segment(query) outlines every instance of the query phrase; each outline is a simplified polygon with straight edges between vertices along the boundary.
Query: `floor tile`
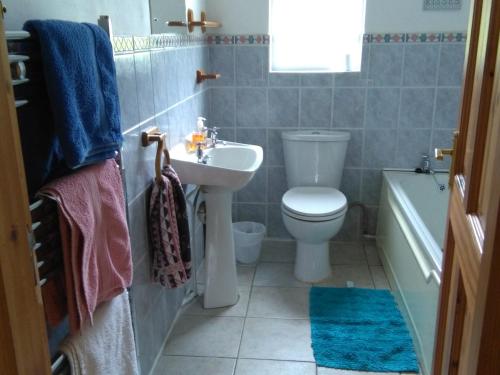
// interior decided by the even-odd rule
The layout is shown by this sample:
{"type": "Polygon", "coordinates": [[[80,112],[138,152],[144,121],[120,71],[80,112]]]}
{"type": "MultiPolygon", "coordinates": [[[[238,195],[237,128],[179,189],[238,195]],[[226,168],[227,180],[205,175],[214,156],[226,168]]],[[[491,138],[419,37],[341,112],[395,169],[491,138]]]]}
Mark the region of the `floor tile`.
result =
{"type": "Polygon", "coordinates": [[[260,258],[261,262],[269,262],[290,263],[294,263],[295,261],[296,245],[295,241],[286,241],[272,240],[264,241],[261,256],[260,258]]]}
{"type": "Polygon", "coordinates": [[[382,265],[381,261],[379,257],[377,248],[375,244],[376,243],[366,243],[368,244],[364,244],[364,249],[366,254],[367,262],[368,260],[368,265],[373,266],[377,266],[382,265]]]}
{"type": "Polygon", "coordinates": [[[309,375],[316,375],[316,367],[314,363],[301,362],[279,361],[243,359],[238,359],[235,375],[309,375]]]}
{"type": "Polygon", "coordinates": [[[294,269],[294,264],[282,263],[260,263],[257,268],[254,280],[254,286],[263,286],[286,287],[308,287],[309,284],[300,281],[295,278],[293,273],[294,269]]]}
{"type": "MultiPolygon", "coordinates": [[[[245,317],[246,315],[249,300],[250,290],[239,290],[239,299],[236,305],[226,307],[218,308],[207,309],[203,308],[203,296],[199,296],[196,300],[192,302],[190,306],[186,309],[185,314],[188,315],[196,315],[219,316],[226,316],[241,317],[245,317]]],[[[203,285],[201,285],[199,291],[203,289],[203,285]]]]}
{"type": "Polygon", "coordinates": [[[370,269],[375,287],[377,289],[391,289],[386,275],[383,267],[381,266],[371,266],[370,269]]]}
{"type": "Polygon", "coordinates": [[[247,317],[279,318],[300,319],[308,319],[309,315],[309,288],[287,288],[265,287],[261,287],[253,286],[247,317]]]}
{"type": "Polygon", "coordinates": [[[254,275],[256,270],[255,266],[246,266],[238,265],[237,267],[238,285],[240,290],[249,289],[251,288],[254,275]]]}
{"type": "Polygon", "coordinates": [[[239,345],[244,322],[244,318],[234,317],[220,317],[204,316],[182,315],[176,324],[165,348],[165,354],[169,355],[207,356],[226,357],[236,357],[238,352],[239,345]]]}
{"type": "MultiPolygon", "coordinates": [[[[237,265],[237,277],[239,290],[248,290],[251,288],[252,282],[255,272],[255,266],[237,265]]],[[[205,266],[203,265],[200,269],[197,276],[197,280],[199,284],[205,284],[205,266]]]]}
{"type": "Polygon", "coordinates": [[[291,360],[313,362],[314,360],[311,347],[310,328],[309,320],[266,319],[258,318],[247,318],[243,335],[239,358],[262,359],[291,360]]]}
{"type": "Polygon", "coordinates": [[[330,260],[331,264],[336,265],[362,265],[367,264],[367,261],[363,246],[361,243],[340,243],[332,242],[330,245],[330,260]]]}
{"type": "Polygon", "coordinates": [[[392,373],[384,372],[386,373],[374,372],[353,371],[336,369],[321,367],[316,368],[318,369],[317,375],[399,375],[399,373],[392,373]]]}
{"type": "Polygon", "coordinates": [[[236,359],[221,358],[199,357],[171,356],[162,356],[159,360],[152,375],[198,375],[202,374],[213,375],[232,375],[235,365],[236,359]]]}
{"type": "Polygon", "coordinates": [[[363,288],[372,288],[374,287],[369,269],[367,265],[333,265],[332,268],[332,276],[329,278],[315,285],[323,286],[346,287],[346,282],[350,281],[354,282],[354,287],[363,288]]]}

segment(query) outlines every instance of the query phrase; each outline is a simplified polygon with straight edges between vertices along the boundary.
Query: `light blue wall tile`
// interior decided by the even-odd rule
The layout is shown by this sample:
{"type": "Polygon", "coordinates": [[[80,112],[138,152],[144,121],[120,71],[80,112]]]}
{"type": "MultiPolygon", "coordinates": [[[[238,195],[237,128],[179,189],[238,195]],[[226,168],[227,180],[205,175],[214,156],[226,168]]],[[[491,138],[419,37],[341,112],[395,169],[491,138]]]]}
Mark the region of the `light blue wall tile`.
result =
{"type": "Polygon", "coordinates": [[[334,240],[339,241],[357,241],[360,237],[360,221],[361,223],[360,208],[358,207],[354,207],[349,209],[346,215],[343,225],[338,234],[334,238],[334,240]]]}
{"type": "Polygon", "coordinates": [[[269,86],[272,87],[296,87],[300,85],[300,75],[298,74],[286,73],[269,73],[269,86]]]}
{"type": "Polygon", "coordinates": [[[376,235],[377,228],[378,210],[379,210],[378,206],[369,206],[366,208],[365,215],[367,216],[366,220],[366,224],[367,226],[366,228],[367,234],[372,235],[376,235]]]}
{"type": "Polygon", "coordinates": [[[382,182],[382,169],[364,169],[362,172],[362,194],[361,199],[364,205],[379,205],[380,194],[382,182]]]}
{"type": "Polygon", "coordinates": [[[255,174],[252,179],[244,188],[237,192],[237,201],[243,203],[265,203],[267,199],[267,167],[261,167],[255,174]]]}
{"type": "Polygon", "coordinates": [[[115,58],[116,73],[121,115],[121,127],[123,132],[139,122],[139,113],[137,91],[135,72],[134,55],[120,55],[115,58]]]}
{"type": "Polygon", "coordinates": [[[437,93],[435,115],[434,124],[434,128],[451,128],[455,129],[458,125],[458,119],[460,103],[460,96],[461,88],[438,88],[437,93]]]}
{"type": "Polygon", "coordinates": [[[286,179],[286,173],[284,167],[268,167],[268,202],[275,203],[281,203],[281,199],[284,194],[288,189],[286,179]]]}
{"type": "Polygon", "coordinates": [[[399,109],[400,89],[398,88],[368,88],[367,97],[365,124],[366,128],[397,128],[399,109]]]}
{"type": "Polygon", "coordinates": [[[236,125],[242,127],[265,127],[267,124],[267,90],[262,88],[238,88],[236,92],[236,109],[237,113],[236,117],[237,121],[236,125]]]}
{"type": "Polygon", "coordinates": [[[283,146],[281,135],[283,131],[287,131],[287,129],[268,129],[268,165],[273,166],[280,166],[284,165],[283,146]]]}
{"type": "Polygon", "coordinates": [[[236,128],[236,141],[240,143],[252,144],[262,146],[264,153],[264,160],[263,164],[267,164],[268,157],[268,153],[267,136],[268,129],[262,128],[236,128]]]}
{"type": "Polygon", "coordinates": [[[333,75],[330,73],[305,73],[300,75],[300,83],[302,87],[331,87],[333,84],[333,75]]]}
{"type": "Polygon", "coordinates": [[[333,127],[342,128],[359,128],[363,127],[365,104],[366,88],[334,88],[333,111],[333,127]]]}
{"type": "Polygon", "coordinates": [[[284,225],[282,217],[281,208],[281,204],[267,204],[267,217],[268,221],[267,228],[268,237],[275,238],[289,238],[291,237],[284,225]]]}
{"type": "Polygon", "coordinates": [[[272,88],[268,90],[269,100],[269,126],[274,127],[297,127],[299,122],[299,89],[295,88],[272,88]]]}
{"type": "Polygon", "coordinates": [[[238,215],[238,221],[250,221],[259,223],[263,224],[267,226],[266,221],[266,204],[248,204],[238,203],[237,207],[238,215]]]}
{"type": "Polygon", "coordinates": [[[152,76],[150,52],[142,52],[134,54],[135,67],[136,73],[136,81],[139,111],[139,120],[143,121],[153,116],[155,112],[154,103],[154,93],[152,76]]]}
{"type": "Polygon", "coordinates": [[[146,191],[128,204],[128,218],[131,246],[133,259],[133,264],[135,264],[145,256],[149,254],[149,243],[148,220],[149,215],[147,208],[148,201],[146,191]]]}
{"type": "Polygon", "coordinates": [[[155,109],[155,113],[158,113],[167,108],[168,108],[168,99],[167,90],[173,90],[169,88],[172,84],[176,88],[177,86],[175,82],[171,82],[167,80],[167,73],[164,62],[166,51],[152,51],[150,56],[151,60],[151,67],[153,84],[154,104],[155,109]],[[167,81],[169,82],[167,85],[167,81]]]}
{"type": "Polygon", "coordinates": [[[373,86],[400,86],[401,82],[401,76],[403,56],[403,44],[375,44],[370,47],[369,78],[373,86]]]}
{"type": "Polygon", "coordinates": [[[146,317],[150,312],[154,302],[161,293],[162,287],[158,284],[153,284],[151,277],[151,258],[148,253],[139,262],[134,265],[134,276],[131,291],[131,297],[134,302],[136,317],[146,317]]]}
{"type": "Polygon", "coordinates": [[[431,129],[400,129],[398,133],[398,144],[396,156],[396,160],[399,167],[406,167],[415,168],[420,166],[422,154],[429,154],[430,152],[431,129]]]}
{"type": "Polygon", "coordinates": [[[151,126],[151,122],[139,127],[130,132],[124,134],[124,141],[122,149],[122,154],[125,165],[125,174],[127,194],[128,199],[131,200],[135,198],[145,190],[151,183],[154,173],[155,147],[150,147],[144,148],[141,143],[141,132],[151,126]]]}
{"type": "Polygon", "coordinates": [[[463,76],[463,69],[465,54],[465,43],[460,43],[456,44],[442,44],[441,49],[438,77],[438,86],[459,86],[462,84],[463,76]]]}
{"type": "Polygon", "coordinates": [[[399,126],[403,128],[432,128],[432,121],[434,106],[435,88],[403,88],[401,93],[400,118],[399,126]]]}
{"type": "Polygon", "coordinates": [[[346,196],[348,203],[356,202],[360,200],[361,176],[361,171],[362,170],[358,169],[344,168],[340,189],[346,196]]]}
{"type": "Polygon", "coordinates": [[[236,141],[236,137],[235,135],[236,131],[234,127],[226,128],[223,127],[218,130],[218,139],[225,141],[229,141],[232,142],[236,141]]]}
{"type": "Polygon", "coordinates": [[[325,128],[329,128],[331,124],[332,96],[332,89],[326,88],[306,88],[301,90],[300,124],[301,127],[325,128]]]}
{"type": "Polygon", "coordinates": [[[235,66],[234,62],[235,60],[234,56],[235,50],[234,52],[235,47],[231,46],[215,46],[209,48],[210,71],[221,74],[221,77],[217,80],[210,81],[212,86],[233,86],[235,83],[235,66]]]}
{"type": "Polygon", "coordinates": [[[208,118],[208,125],[211,127],[215,126],[220,127],[235,127],[236,93],[235,88],[212,88],[210,92],[210,100],[211,104],[210,109],[210,114],[208,118]]]}
{"type": "Polygon", "coordinates": [[[360,167],[362,164],[363,145],[363,141],[364,131],[356,129],[348,129],[351,135],[351,139],[349,140],[348,147],[346,155],[345,163],[345,167],[360,167]]]}
{"type": "Polygon", "coordinates": [[[161,89],[166,91],[167,98],[167,102],[156,108],[157,111],[164,110],[167,108],[172,106],[187,97],[188,88],[182,84],[186,82],[180,78],[186,75],[181,73],[183,69],[184,62],[180,59],[181,55],[180,51],[176,50],[165,51],[163,55],[163,66],[160,68],[165,71],[166,77],[166,82],[163,83],[161,89]]]}
{"type": "Polygon", "coordinates": [[[269,68],[268,65],[268,48],[260,46],[240,46],[235,49],[236,59],[236,84],[239,86],[262,86],[267,85],[269,68]]]}
{"type": "Polygon", "coordinates": [[[362,57],[361,72],[334,73],[334,87],[355,87],[366,86],[368,82],[369,59],[370,53],[370,46],[367,44],[363,45],[362,57]]]}
{"type": "Polygon", "coordinates": [[[396,131],[389,129],[382,129],[378,130],[365,130],[365,145],[363,166],[367,168],[382,168],[395,167],[396,165],[395,159],[396,143],[396,131]]]}
{"type": "Polygon", "coordinates": [[[405,45],[405,53],[403,79],[403,86],[433,86],[436,84],[437,70],[438,66],[439,44],[414,44],[414,45],[405,45]]]}

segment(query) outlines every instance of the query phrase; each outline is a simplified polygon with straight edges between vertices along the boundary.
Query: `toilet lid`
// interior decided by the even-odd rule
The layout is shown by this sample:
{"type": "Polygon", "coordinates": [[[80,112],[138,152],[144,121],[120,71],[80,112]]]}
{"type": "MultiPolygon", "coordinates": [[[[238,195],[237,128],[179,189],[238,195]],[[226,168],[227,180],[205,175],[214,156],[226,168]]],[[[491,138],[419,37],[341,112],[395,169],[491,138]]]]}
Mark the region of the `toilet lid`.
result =
{"type": "Polygon", "coordinates": [[[302,216],[317,217],[331,216],[344,210],[347,205],[347,200],[343,193],[336,189],[325,187],[296,187],[287,191],[282,198],[282,204],[285,209],[291,212],[302,216]]]}

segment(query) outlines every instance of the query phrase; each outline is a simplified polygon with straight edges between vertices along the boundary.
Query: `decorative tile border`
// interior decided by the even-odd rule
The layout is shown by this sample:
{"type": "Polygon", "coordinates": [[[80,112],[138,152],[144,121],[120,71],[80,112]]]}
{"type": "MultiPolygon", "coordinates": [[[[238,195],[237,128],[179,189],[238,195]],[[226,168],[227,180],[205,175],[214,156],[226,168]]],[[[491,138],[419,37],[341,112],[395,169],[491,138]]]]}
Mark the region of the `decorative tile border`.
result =
{"type": "Polygon", "coordinates": [[[255,44],[259,45],[269,44],[269,35],[263,34],[256,35],[211,35],[207,36],[207,44],[212,45],[218,45],[223,44],[221,45],[236,44],[255,44]]]}
{"type": "MultiPolygon", "coordinates": [[[[428,33],[369,33],[363,35],[363,42],[365,43],[436,43],[459,42],[464,42],[466,39],[466,32],[446,32],[434,33],[430,32],[428,33]]],[[[212,45],[257,44],[269,44],[270,39],[269,35],[209,35],[206,40],[207,44],[212,45]]]]}
{"type": "MultiPolygon", "coordinates": [[[[237,35],[195,35],[173,34],[152,34],[154,35],[140,37],[124,36],[117,36],[112,39],[113,50],[115,54],[133,53],[135,51],[143,51],[152,49],[173,48],[201,45],[268,45],[270,40],[270,36],[265,34],[237,35]]],[[[371,43],[441,43],[464,42],[466,39],[466,32],[449,32],[431,33],[371,33],[362,35],[364,44],[371,43]]]]}
{"type": "Polygon", "coordinates": [[[164,34],[163,34],[154,34],[147,36],[116,36],[112,38],[112,43],[114,54],[122,54],[131,53],[139,51],[145,51],[153,49],[174,48],[201,45],[206,45],[207,36],[201,35],[164,34]]]}

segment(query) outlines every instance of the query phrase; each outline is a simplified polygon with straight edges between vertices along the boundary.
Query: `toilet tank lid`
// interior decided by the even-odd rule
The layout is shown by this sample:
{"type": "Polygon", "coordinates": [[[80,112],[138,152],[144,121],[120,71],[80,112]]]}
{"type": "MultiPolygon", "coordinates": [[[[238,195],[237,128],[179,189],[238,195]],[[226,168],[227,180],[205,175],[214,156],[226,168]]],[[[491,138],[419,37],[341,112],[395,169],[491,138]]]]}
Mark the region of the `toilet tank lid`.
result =
{"type": "Polygon", "coordinates": [[[336,189],[325,187],[296,187],[287,191],[282,198],[282,204],[284,208],[294,213],[305,216],[317,217],[320,216],[330,216],[339,212],[345,209],[347,205],[347,200],[343,193],[336,189]]]}
{"type": "Polygon", "coordinates": [[[345,131],[338,131],[316,130],[307,130],[303,131],[290,131],[282,132],[282,139],[286,140],[297,141],[312,141],[317,142],[348,141],[350,138],[350,133],[345,131]]]}

